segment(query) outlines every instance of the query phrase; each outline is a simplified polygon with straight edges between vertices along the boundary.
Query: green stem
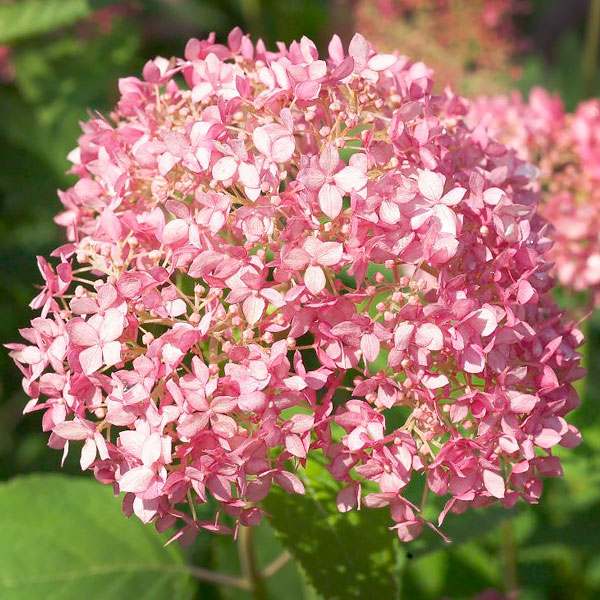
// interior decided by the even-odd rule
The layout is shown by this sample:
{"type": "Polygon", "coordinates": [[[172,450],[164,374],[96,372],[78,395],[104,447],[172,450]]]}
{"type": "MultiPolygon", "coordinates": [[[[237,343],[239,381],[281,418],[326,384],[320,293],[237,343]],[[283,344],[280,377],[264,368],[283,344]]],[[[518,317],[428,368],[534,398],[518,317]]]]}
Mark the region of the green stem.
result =
{"type": "Polygon", "coordinates": [[[253,541],[253,528],[241,526],[239,532],[238,546],[241,565],[244,579],[250,583],[250,590],[254,600],[268,600],[268,596],[266,586],[266,582],[257,563],[253,541]]]}
{"type": "Polygon", "coordinates": [[[590,97],[594,95],[596,81],[597,67],[598,51],[600,43],[600,0],[591,0],[590,5],[587,22],[584,52],[582,67],[582,71],[585,97],[590,97]]]}
{"type": "Polygon", "coordinates": [[[516,598],[518,594],[517,555],[516,557],[516,545],[514,537],[514,526],[512,520],[507,520],[501,524],[501,545],[503,576],[505,591],[508,597],[512,598],[516,598]]]}
{"type": "Polygon", "coordinates": [[[268,579],[274,575],[285,565],[293,559],[292,555],[286,550],[262,570],[262,579],[268,579]]]}
{"type": "Polygon", "coordinates": [[[245,590],[250,590],[249,582],[244,579],[216,572],[200,567],[192,565],[188,565],[187,570],[194,578],[216,585],[220,585],[245,590]]]}

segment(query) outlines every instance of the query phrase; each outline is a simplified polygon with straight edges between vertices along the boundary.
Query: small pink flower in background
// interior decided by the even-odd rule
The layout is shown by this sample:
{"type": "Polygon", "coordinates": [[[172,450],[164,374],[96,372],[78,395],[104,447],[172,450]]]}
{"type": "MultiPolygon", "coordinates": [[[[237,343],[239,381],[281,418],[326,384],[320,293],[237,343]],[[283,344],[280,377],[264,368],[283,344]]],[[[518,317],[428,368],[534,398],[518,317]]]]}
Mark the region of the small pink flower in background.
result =
{"type": "MultiPolygon", "coordinates": [[[[600,298],[598,285],[600,281],[600,212],[596,209],[600,198],[597,184],[600,179],[600,103],[596,100],[583,101],[572,114],[566,113],[560,99],[541,88],[533,88],[527,103],[519,95],[476,98],[467,119],[472,123],[479,122],[488,129],[489,133],[514,149],[520,157],[540,167],[536,187],[547,189],[539,210],[552,227],[548,234],[554,243],[548,254],[554,263],[553,272],[561,284],[577,291],[592,290],[592,304],[597,304],[600,298]]],[[[519,294],[525,296],[528,283],[524,281],[519,294]]]]}
{"type": "MultiPolygon", "coordinates": [[[[553,448],[577,446],[580,433],[564,419],[578,402],[572,383],[582,375],[576,350],[583,337],[563,316],[551,297],[546,223],[536,215],[537,199],[532,169],[509,149],[492,141],[484,122],[471,129],[463,117],[467,102],[449,91],[434,97],[431,70],[395,53],[378,53],[362,35],[355,35],[347,50],[334,36],[325,60],[307,37],[270,53],[236,29],[222,46],[212,37],[188,42],[184,59],[148,61],[141,77],[123,78],[113,121],[91,118],[70,158],[78,183],[59,195],[65,209],[57,218],[69,241],[53,253],[56,266],[38,260],[46,284],[31,306],[42,313],[21,333],[25,343],[8,345],[30,399],[25,412],[40,409],[51,447],[68,451],[70,442],[82,441],[81,466],[124,493],[123,510],[162,530],[178,522],[182,527],[172,538],[188,544],[200,528],[224,531],[223,514],[246,526],[260,522],[259,503],[275,485],[290,493],[305,493],[301,471],[316,455],[324,458],[330,476],[339,482],[338,509],[389,509],[391,529],[405,542],[414,539],[426,527],[438,531],[447,513],[495,503],[538,502],[543,479],[563,473],[553,448]],[[436,522],[431,522],[426,497],[412,498],[411,480],[419,478],[446,503],[436,522]],[[216,505],[215,518],[204,522],[184,515],[189,505],[216,505]]],[[[557,107],[537,100],[538,129],[557,107]]],[[[593,149],[597,141],[578,134],[578,147],[593,149]]],[[[600,251],[585,255],[591,268],[599,262],[600,251]]]]}

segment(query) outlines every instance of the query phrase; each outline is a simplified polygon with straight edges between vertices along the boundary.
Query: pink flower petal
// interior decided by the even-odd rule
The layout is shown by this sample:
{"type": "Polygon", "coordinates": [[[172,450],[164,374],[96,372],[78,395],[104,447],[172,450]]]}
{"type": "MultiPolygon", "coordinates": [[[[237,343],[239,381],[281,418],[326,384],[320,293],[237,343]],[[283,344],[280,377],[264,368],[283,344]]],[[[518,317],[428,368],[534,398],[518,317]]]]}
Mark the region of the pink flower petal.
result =
{"type": "Polygon", "coordinates": [[[338,189],[335,185],[326,183],[320,188],[318,196],[321,209],[326,216],[333,220],[340,214],[343,206],[343,198],[338,189]]]}
{"type": "Polygon", "coordinates": [[[326,286],[326,278],[322,268],[311,264],[307,269],[304,275],[304,282],[308,290],[314,295],[320,294],[326,286]]]}
{"type": "Polygon", "coordinates": [[[121,343],[117,341],[113,341],[115,342],[110,342],[104,345],[102,348],[103,363],[107,366],[113,366],[121,361],[121,343]]]}
{"type": "Polygon", "coordinates": [[[140,493],[146,491],[155,476],[153,471],[149,468],[145,466],[141,466],[129,470],[118,480],[119,490],[123,492],[140,493]]]}
{"type": "Polygon", "coordinates": [[[493,471],[484,468],[483,473],[483,479],[484,485],[488,492],[493,496],[497,498],[504,498],[505,494],[505,483],[503,477],[499,474],[493,471]]]}
{"type": "Polygon", "coordinates": [[[97,371],[103,364],[103,355],[101,347],[97,345],[95,346],[91,346],[82,351],[79,355],[79,361],[85,375],[89,375],[97,371]]]}
{"type": "Polygon", "coordinates": [[[437,202],[442,198],[445,179],[443,175],[429,170],[423,170],[419,173],[418,180],[418,188],[423,197],[433,202],[437,202]]]}
{"type": "Polygon", "coordinates": [[[67,330],[70,341],[74,344],[85,347],[97,344],[99,340],[98,332],[90,325],[82,319],[75,318],[67,323],[67,330]]]}
{"type": "Polygon", "coordinates": [[[66,421],[57,424],[53,429],[53,432],[64,439],[71,440],[84,440],[90,437],[92,431],[89,427],[78,421],[66,421]]]}
{"type": "Polygon", "coordinates": [[[334,180],[339,189],[340,189],[347,193],[360,190],[366,186],[368,179],[367,175],[356,167],[349,166],[344,168],[334,176],[334,180]]]}
{"type": "Polygon", "coordinates": [[[335,242],[324,242],[318,249],[316,253],[315,258],[320,265],[327,266],[333,266],[339,264],[343,254],[343,248],[342,244],[335,242]]]}
{"type": "Polygon", "coordinates": [[[122,312],[114,307],[106,311],[105,316],[99,331],[99,336],[102,341],[107,342],[113,341],[120,337],[124,329],[125,320],[122,312]]]}
{"type": "Polygon", "coordinates": [[[238,168],[238,164],[234,157],[228,156],[224,156],[216,162],[212,169],[212,176],[217,181],[224,181],[233,178],[238,168]]]}
{"type": "Polygon", "coordinates": [[[250,295],[243,301],[242,310],[248,322],[251,326],[258,322],[262,316],[263,313],[266,306],[265,300],[261,296],[250,295]]]}
{"type": "Polygon", "coordinates": [[[391,54],[378,54],[370,58],[367,64],[368,68],[377,71],[382,71],[388,69],[396,63],[398,59],[395,55],[391,54]]]}
{"type": "Polygon", "coordinates": [[[372,362],[376,360],[379,355],[380,349],[380,341],[375,335],[371,334],[365,334],[361,339],[360,346],[364,356],[367,361],[372,362]]]}
{"type": "Polygon", "coordinates": [[[301,480],[295,475],[287,471],[280,471],[274,474],[274,478],[277,484],[289,493],[305,494],[305,488],[301,480]]]}

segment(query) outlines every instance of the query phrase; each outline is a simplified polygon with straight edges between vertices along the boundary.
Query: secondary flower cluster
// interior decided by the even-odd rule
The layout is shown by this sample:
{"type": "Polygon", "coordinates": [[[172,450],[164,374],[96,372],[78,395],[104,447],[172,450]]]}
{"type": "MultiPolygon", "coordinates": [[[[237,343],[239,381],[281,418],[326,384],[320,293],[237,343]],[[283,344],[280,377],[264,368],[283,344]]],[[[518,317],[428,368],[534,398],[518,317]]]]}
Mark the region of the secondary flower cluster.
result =
{"type": "Polygon", "coordinates": [[[600,298],[600,215],[597,209],[600,197],[600,101],[595,99],[582,102],[573,114],[566,113],[560,99],[541,88],[534,88],[527,103],[517,92],[511,96],[481,97],[474,101],[469,118],[473,123],[486,123],[490,134],[516,150],[520,157],[537,165],[541,171],[537,186],[543,190],[543,200],[539,211],[553,227],[551,234],[555,244],[547,256],[555,263],[554,271],[561,284],[577,291],[592,290],[592,302],[597,305],[600,298]]]}
{"type": "Polygon", "coordinates": [[[418,56],[435,70],[437,86],[449,85],[467,94],[500,92],[513,82],[519,70],[513,58],[526,44],[526,40],[521,37],[515,25],[515,17],[531,10],[530,3],[517,0],[346,0],[346,5],[350,5],[357,28],[382,49],[394,49],[402,39],[402,51],[411,56],[418,56]]]}
{"type": "Polygon", "coordinates": [[[10,345],[31,400],[25,411],[43,410],[51,447],[67,450],[71,441],[82,441],[81,466],[124,495],[124,511],[164,529],[183,519],[181,541],[189,540],[199,528],[222,529],[224,512],[246,525],[260,521],[260,502],[274,485],[302,494],[305,486],[295,473],[311,454],[324,456],[330,475],[342,483],[338,509],[388,506],[400,539],[411,540],[427,525],[436,528],[448,512],[500,501],[509,508],[520,498],[536,503],[542,491],[541,477],[562,474],[553,447],[577,445],[580,436],[564,417],[579,402],[571,383],[581,376],[576,350],[582,335],[563,319],[548,292],[551,287],[544,221],[536,216],[537,196],[530,190],[529,167],[504,146],[490,140],[482,126],[470,131],[464,122],[465,102],[450,93],[434,97],[429,69],[393,54],[380,54],[358,33],[346,53],[338,37],[331,39],[328,59],[320,59],[314,44],[306,38],[271,53],[235,29],[225,45],[192,38],[182,59],[156,59],[145,64],[142,77],[120,80],[121,97],[111,119],[91,118],[70,158],[78,183],[59,195],[65,209],[57,218],[70,240],[53,253],[55,267],[38,258],[45,285],[31,306],[42,312],[22,334],[27,343],[10,345]],[[425,518],[426,494],[411,500],[405,489],[410,480],[421,478],[431,493],[447,499],[436,525],[425,518]],[[197,507],[206,504],[216,509],[215,519],[201,520],[197,507]]]}

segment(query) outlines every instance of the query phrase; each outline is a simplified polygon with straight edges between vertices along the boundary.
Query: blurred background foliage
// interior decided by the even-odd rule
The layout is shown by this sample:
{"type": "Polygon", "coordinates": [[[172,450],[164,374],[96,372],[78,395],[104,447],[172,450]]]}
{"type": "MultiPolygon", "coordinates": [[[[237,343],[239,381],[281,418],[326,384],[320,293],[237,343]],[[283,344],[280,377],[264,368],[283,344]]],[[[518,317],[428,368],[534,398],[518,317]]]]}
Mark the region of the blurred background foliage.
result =
{"type": "MultiPolygon", "coordinates": [[[[91,110],[108,115],[117,98],[117,78],[139,73],[147,57],[181,55],[187,38],[215,31],[221,40],[236,25],[271,44],[309,36],[324,50],[334,31],[347,43],[354,31],[359,29],[380,48],[395,48],[435,67],[439,83],[453,83],[462,93],[497,92],[517,88],[526,94],[533,85],[543,85],[560,94],[569,110],[585,97],[599,94],[590,1],[580,0],[495,1],[473,0],[158,0],[117,2],[86,0],[19,0],[0,3],[0,288],[0,342],[13,342],[31,317],[28,304],[40,279],[34,256],[48,253],[60,243],[60,234],[52,219],[59,207],[56,190],[69,184],[67,153],[75,146],[80,123],[91,110]]],[[[548,481],[540,507],[522,507],[499,524],[497,519],[479,520],[476,528],[466,517],[458,524],[471,536],[470,540],[424,554],[396,545],[398,587],[403,598],[497,598],[485,589],[521,590],[519,597],[528,600],[561,599],[579,600],[600,598],[600,421],[597,416],[600,396],[600,314],[586,322],[588,341],[584,349],[589,375],[580,387],[584,401],[572,420],[583,431],[584,445],[564,453],[565,479],[548,481]]],[[[47,435],[41,433],[40,414],[21,418],[25,397],[20,386],[20,375],[5,352],[0,352],[0,480],[7,480],[16,474],[59,471],[60,455],[46,448],[47,435]]],[[[320,597],[301,574],[310,553],[298,562],[289,562],[266,584],[269,599],[314,600],[320,597]]],[[[194,548],[191,558],[195,564],[234,574],[240,568],[233,540],[205,535],[194,548]]],[[[268,524],[262,525],[256,535],[257,561],[263,566],[279,555],[285,542],[285,523],[279,524],[279,541],[268,524]]],[[[201,583],[196,597],[243,600],[252,596],[243,591],[201,583]]],[[[75,452],[64,467],[68,473],[79,474],[75,452]]],[[[572,307],[576,301],[564,290],[559,301],[572,307]]],[[[306,528],[314,526],[315,514],[306,507],[306,528]]],[[[330,577],[348,577],[348,565],[330,577]]],[[[326,544],[328,533],[311,529],[311,535],[323,535],[326,544]]]]}

